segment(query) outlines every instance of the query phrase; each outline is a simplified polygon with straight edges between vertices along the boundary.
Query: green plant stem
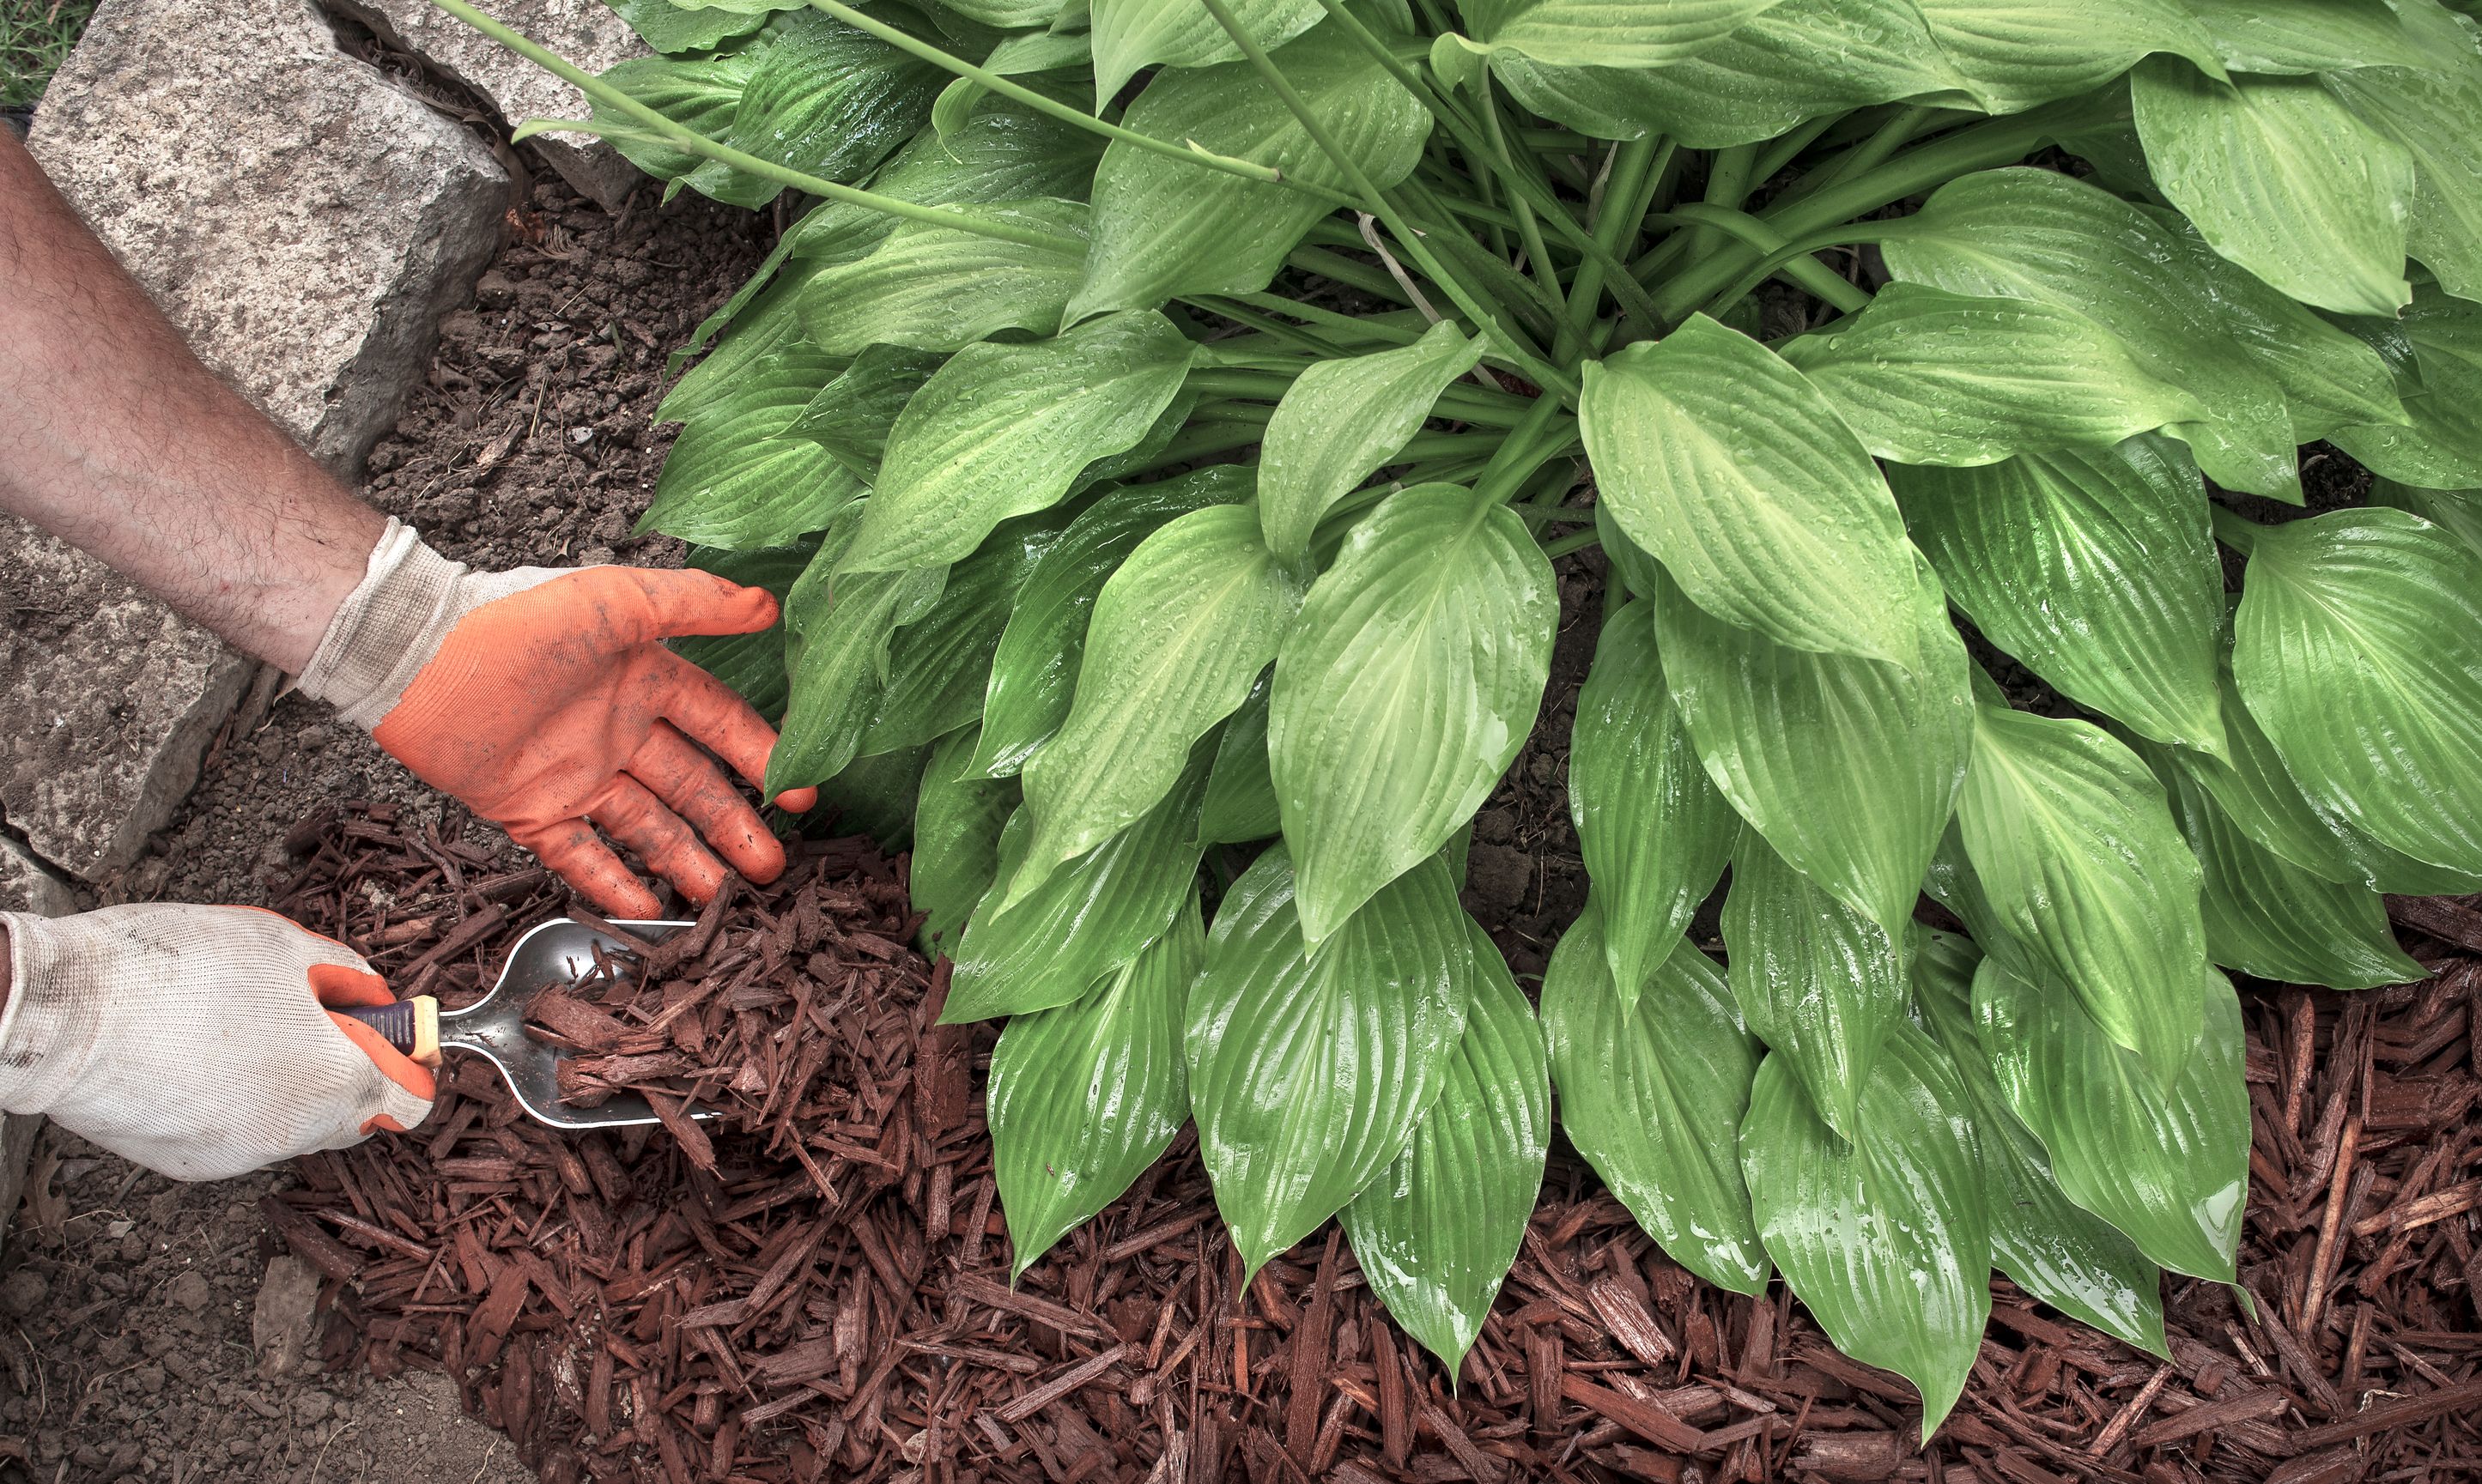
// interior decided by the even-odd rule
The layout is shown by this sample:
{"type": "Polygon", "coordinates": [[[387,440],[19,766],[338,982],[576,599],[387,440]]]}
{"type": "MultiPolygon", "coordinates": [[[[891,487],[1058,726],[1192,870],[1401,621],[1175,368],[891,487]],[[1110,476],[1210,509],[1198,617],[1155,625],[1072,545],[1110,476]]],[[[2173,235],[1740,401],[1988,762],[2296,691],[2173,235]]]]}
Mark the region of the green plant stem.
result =
{"type": "Polygon", "coordinates": [[[2020,161],[2045,139],[2069,126],[2103,117],[2092,100],[2077,99],[1960,129],[1901,153],[1873,169],[1790,203],[1772,204],[1757,217],[1780,235],[1776,245],[1729,247],[1690,266],[1652,292],[1659,324],[1669,326],[1710,299],[1782,242],[1800,240],[1838,222],[1851,221],[1965,174],[2020,161]]]}
{"type": "MultiPolygon", "coordinates": [[[[1563,306],[1562,313],[1566,313],[1565,292],[1544,242],[1539,222],[1529,202],[1512,188],[1512,206],[1517,218],[1518,232],[1534,273],[1549,298],[1563,306]]],[[[1485,121],[1492,150],[1504,161],[1508,157],[1499,111],[1491,93],[1491,78],[1486,70],[1480,82],[1485,121]]]]}
{"type": "MultiPolygon", "coordinates": [[[[1283,371],[1219,367],[1192,372],[1185,385],[1207,396],[1273,401],[1280,401],[1308,365],[1304,363],[1283,371]]],[[[1534,402],[1501,393],[1490,393],[1468,385],[1448,387],[1435,405],[1435,415],[1482,427],[1513,429],[1524,425],[1534,402]]]]}
{"type": "Polygon", "coordinates": [[[1650,136],[1620,144],[1595,219],[1593,236],[1604,256],[1589,258],[1579,266],[1552,353],[1565,364],[1572,361],[1594,323],[1605,283],[1604,258],[1615,258],[1618,249],[1638,231],[1646,214],[1642,195],[1670,158],[1673,143],[1650,136]]]}
{"type": "Polygon", "coordinates": [[[1475,485],[1478,506],[1486,508],[1508,500],[1538,468],[1574,438],[1576,430],[1573,424],[1555,437],[1546,437],[1559,411],[1556,400],[1546,395],[1537,399],[1523,419],[1507,436],[1475,485]]]}
{"type": "Polygon", "coordinates": [[[1865,173],[1883,164],[1899,148],[1906,144],[1939,111],[1927,107],[1910,106],[1901,109],[1866,140],[1837,160],[1821,182],[1819,189],[1825,189],[1865,173]]]}
{"type": "Polygon", "coordinates": [[[1396,303],[1410,305],[1410,299],[1404,289],[1386,273],[1339,256],[1322,247],[1298,247],[1285,259],[1288,265],[1396,303]]]}
{"type": "Polygon", "coordinates": [[[1331,331],[1331,335],[1349,345],[1358,341],[1379,341],[1395,345],[1410,345],[1418,340],[1423,328],[1403,322],[1408,316],[1418,323],[1418,312],[1401,311],[1360,317],[1347,315],[1269,293],[1259,292],[1229,296],[1233,300],[1264,311],[1290,316],[1331,331]]]}
{"type": "Polygon", "coordinates": [[[1713,227],[1768,255],[1782,255],[1783,260],[1777,268],[1809,293],[1848,313],[1858,312],[1870,303],[1870,295],[1804,253],[1784,253],[1787,245],[1782,234],[1762,220],[1738,211],[1692,203],[1648,219],[1699,228],[1713,227]]]}
{"type": "MultiPolygon", "coordinates": [[[[820,196],[874,210],[901,219],[1049,250],[1082,252],[1084,245],[1075,239],[1026,227],[954,206],[928,206],[821,179],[711,141],[580,68],[462,0],[431,0],[436,6],[583,91],[589,98],[645,125],[662,139],[707,158],[820,196]]],[[[616,131],[590,121],[559,121],[554,126],[600,136],[616,131]]]]}
{"type": "MultiPolygon", "coordinates": [[[[1900,223],[1862,223],[1836,226],[1800,241],[1787,243],[1770,252],[1704,306],[1704,312],[1714,316],[1753,291],[1764,280],[1827,247],[1881,242],[1898,235],[1900,223]]],[[[1835,277],[1823,265],[1812,265],[1835,277]]],[[[1838,276],[1836,282],[1847,282],[1838,276]]]]}
{"type": "Polygon", "coordinates": [[[1205,7],[1318,147],[1334,164],[1404,248],[1477,325],[1489,326],[1500,347],[1539,386],[1557,389],[1571,400],[1579,394],[1575,378],[1548,364],[1520,332],[1508,324],[1505,311],[1495,312],[1488,297],[1476,293],[1447,273],[1414,230],[1353,157],[1339,147],[1332,134],[1247,30],[1239,24],[1225,0],[1201,0],[1205,7]]]}
{"type": "Polygon", "coordinates": [[[2264,527],[2219,504],[2210,504],[2209,510],[2213,533],[2220,541],[2246,556],[2250,554],[2264,527]]]}
{"type": "Polygon", "coordinates": [[[1293,180],[1275,168],[1209,151],[1195,143],[1166,141],[1117,125],[964,60],[835,0],[807,0],[811,7],[932,65],[1075,127],[1140,149],[1265,184],[1275,184],[1309,194],[1339,207],[1353,204],[1345,195],[1308,182],[1293,180]]]}
{"type": "Polygon", "coordinates": [[[1753,168],[1753,183],[1761,185],[1772,179],[1838,120],[1835,116],[1825,116],[1798,127],[1769,143],[1753,168]]]}
{"type": "Polygon", "coordinates": [[[1544,543],[1544,554],[1546,560],[1555,560],[1590,547],[1599,546],[1600,538],[1597,530],[1591,525],[1544,543]]]}
{"type": "Polygon", "coordinates": [[[1282,324],[1274,318],[1226,300],[1201,296],[1181,298],[1178,301],[1252,329],[1256,335],[1215,343],[1216,351],[1228,354],[1236,350],[1236,343],[1262,336],[1286,347],[1323,358],[1342,358],[1351,352],[1309,330],[1282,324]]]}

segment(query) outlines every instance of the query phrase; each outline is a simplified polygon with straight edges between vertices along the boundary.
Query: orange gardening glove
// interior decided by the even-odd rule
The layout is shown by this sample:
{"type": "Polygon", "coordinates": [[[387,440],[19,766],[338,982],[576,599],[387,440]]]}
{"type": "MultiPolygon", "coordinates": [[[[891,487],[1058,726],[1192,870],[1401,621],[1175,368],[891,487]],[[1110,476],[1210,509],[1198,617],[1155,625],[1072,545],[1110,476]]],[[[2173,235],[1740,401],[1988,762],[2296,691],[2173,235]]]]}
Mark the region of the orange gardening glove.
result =
{"type": "Polygon", "coordinates": [[[391,1049],[374,1029],[332,1011],[391,1002],[384,981],[353,950],[263,909],[133,903],[57,919],[0,913],[10,970],[10,995],[0,1014],[0,1108],[47,1114],[65,1128],[151,1169],[183,1180],[222,1179],[306,1153],[353,1145],[376,1130],[409,1130],[427,1118],[436,1093],[433,1074],[391,1049]]]}
{"type": "MultiPolygon", "coordinates": [[[[330,701],[418,776],[497,823],[604,912],[630,919],[658,916],[659,901],[596,834],[599,827],[697,904],[721,889],[726,867],[756,882],[774,880],[785,867],[784,849],[700,743],[754,786],[762,780],[777,735],[737,693],[664,645],[666,638],[757,633],[778,615],[773,596],[702,572],[603,567],[475,573],[434,553],[394,520],[371,556],[367,577],[339,609],[301,678],[301,690],[330,701]]],[[[778,804],[798,813],[816,804],[815,789],[782,793],[778,804]]]]}

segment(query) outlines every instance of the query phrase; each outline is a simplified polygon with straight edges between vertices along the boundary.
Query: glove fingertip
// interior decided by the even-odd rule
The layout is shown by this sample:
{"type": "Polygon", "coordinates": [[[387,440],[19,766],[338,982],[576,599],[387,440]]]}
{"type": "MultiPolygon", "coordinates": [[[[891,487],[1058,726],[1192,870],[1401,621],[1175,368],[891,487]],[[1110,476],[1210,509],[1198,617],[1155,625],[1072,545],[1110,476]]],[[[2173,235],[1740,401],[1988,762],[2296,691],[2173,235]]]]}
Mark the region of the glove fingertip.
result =
{"type": "Polygon", "coordinates": [[[819,794],[815,786],[786,790],[776,795],[774,801],[777,807],[793,814],[805,814],[817,806],[819,794]]]}

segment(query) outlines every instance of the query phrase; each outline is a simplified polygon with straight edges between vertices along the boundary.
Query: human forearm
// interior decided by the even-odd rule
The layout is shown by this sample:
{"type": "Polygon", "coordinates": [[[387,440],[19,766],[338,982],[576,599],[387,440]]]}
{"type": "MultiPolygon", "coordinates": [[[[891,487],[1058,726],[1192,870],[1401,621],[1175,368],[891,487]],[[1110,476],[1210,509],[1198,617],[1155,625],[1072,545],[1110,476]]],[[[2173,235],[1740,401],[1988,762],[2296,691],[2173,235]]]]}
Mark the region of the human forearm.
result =
{"type": "Polygon", "coordinates": [[[197,361],[174,329],[53,189],[22,146],[0,131],[0,340],[13,361],[0,384],[0,508],[84,549],[244,652],[298,673],[338,605],[359,581],[384,518],[359,503],[288,437],[197,361]]]}

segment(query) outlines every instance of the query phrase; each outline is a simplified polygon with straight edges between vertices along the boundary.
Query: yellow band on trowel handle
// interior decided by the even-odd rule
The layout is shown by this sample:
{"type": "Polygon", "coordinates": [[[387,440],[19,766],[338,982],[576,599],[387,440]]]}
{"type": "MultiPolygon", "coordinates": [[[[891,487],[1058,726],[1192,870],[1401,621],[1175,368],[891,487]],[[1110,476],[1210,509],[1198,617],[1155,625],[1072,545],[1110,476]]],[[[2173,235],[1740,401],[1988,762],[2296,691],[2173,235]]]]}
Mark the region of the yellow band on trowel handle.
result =
{"type": "Polygon", "coordinates": [[[442,1061],[439,1041],[439,1009],[437,1000],[426,995],[382,1006],[353,1007],[333,1011],[371,1027],[392,1048],[422,1066],[436,1067],[442,1061]]]}

